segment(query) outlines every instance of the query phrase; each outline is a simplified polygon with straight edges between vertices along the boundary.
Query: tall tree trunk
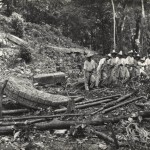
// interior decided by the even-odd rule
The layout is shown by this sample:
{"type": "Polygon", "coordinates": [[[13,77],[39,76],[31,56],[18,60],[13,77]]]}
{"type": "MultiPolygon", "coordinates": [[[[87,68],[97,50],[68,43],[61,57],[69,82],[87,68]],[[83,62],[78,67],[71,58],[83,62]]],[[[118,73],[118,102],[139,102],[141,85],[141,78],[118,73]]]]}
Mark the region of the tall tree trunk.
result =
{"type": "Polygon", "coordinates": [[[144,4],[144,0],[141,0],[142,8],[142,17],[145,18],[145,13],[144,4]]]}
{"type": "Polygon", "coordinates": [[[140,30],[141,26],[140,28],[141,24],[140,26],[141,22],[141,17],[140,15],[136,21],[136,29],[134,38],[134,42],[133,45],[134,43],[133,47],[136,51],[140,53],[141,49],[140,51],[140,37],[141,31],[140,30]]]}
{"type": "Polygon", "coordinates": [[[146,22],[145,13],[144,4],[144,0],[141,0],[142,16],[141,21],[141,39],[140,37],[141,41],[141,46],[142,54],[146,55],[146,50],[144,46],[145,42],[145,36],[144,38],[145,34],[145,31],[144,33],[146,26],[146,22]]]}
{"type": "Polygon", "coordinates": [[[113,34],[114,45],[114,49],[116,49],[116,30],[115,32],[116,26],[115,14],[116,16],[115,11],[114,1],[112,0],[111,0],[113,11],[113,21],[114,25],[113,23],[113,28],[114,34],[113,32],[114,36],[113,34]]]}

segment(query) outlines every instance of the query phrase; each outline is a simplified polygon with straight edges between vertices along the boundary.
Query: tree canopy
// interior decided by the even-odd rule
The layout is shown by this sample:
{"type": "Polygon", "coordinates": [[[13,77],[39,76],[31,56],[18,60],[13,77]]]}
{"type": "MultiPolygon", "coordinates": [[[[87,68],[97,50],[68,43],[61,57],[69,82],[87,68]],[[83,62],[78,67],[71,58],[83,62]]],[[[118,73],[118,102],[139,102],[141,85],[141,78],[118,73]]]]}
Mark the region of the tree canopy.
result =
{"type": "Polygon", "coordinates": [[[93,50],[97,51],[102,54],[106,54],[110,52],[114,47],[113,43],[115,38],[116,47],[115,48],[117,52],[121,50],[125,53],[132,49],[142,54],[146,54],[149,53],[150,47],[150,20],[149,9],[150,3],[146,0],[19,0],[2,0],[8,14],[9,15],[14,11],[21,12],[26,21],[41,24],[49,24],[56,27],[67,37],[71,38],[73,42],[77,43],[82,46],[87,47],[93,50]],[[115,12],[113,12],[112,1],[114,5],[115,12]],[[114,25],[114,20],[115,22],[115,28],[114,25]]]}

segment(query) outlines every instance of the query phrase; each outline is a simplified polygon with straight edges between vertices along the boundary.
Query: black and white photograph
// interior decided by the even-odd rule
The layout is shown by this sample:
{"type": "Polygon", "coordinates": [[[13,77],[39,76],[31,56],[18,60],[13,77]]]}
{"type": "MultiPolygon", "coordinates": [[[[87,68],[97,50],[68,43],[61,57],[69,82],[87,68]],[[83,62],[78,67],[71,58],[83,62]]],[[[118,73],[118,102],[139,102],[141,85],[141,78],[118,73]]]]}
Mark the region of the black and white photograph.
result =
{"type": "Polygon", "coordinates": [[[0,0],[0,150],[150,150],[150,0],[0,0]]]}

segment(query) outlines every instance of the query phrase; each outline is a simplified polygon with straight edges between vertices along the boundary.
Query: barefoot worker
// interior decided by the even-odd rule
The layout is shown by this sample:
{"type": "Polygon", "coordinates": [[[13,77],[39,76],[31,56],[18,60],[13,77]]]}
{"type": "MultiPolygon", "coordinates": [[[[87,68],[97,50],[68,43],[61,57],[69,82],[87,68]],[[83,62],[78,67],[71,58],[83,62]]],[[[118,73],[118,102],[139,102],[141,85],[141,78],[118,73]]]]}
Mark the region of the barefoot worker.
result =
{"type": "Polygon", "coordinates": [[[91,88],[95,85],[95,81],[94,72],[96,68],[96,64],[94,60],[92,59],[93,55],[94,54],[88,53],[86,57],[86,61],[84,63],[84,76],[85,86],[85,90],[89,91],[89,87],[91,87],[91,88]]]}

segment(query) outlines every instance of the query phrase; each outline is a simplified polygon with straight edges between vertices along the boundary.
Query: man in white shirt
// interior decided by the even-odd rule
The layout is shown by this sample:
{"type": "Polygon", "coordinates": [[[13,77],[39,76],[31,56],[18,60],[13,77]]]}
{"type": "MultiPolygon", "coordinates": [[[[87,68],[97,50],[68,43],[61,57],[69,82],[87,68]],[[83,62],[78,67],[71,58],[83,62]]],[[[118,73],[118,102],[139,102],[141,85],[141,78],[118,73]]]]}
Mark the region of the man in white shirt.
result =
{"type": "Polygon", "coordinates": [[[145,62],[145,58],[141,58],[139,62],[138,60],[138,63],[140,74],[142,77],[148,78],[148,76],[145,70],[146,65],[145,62]]]}
{"type": "Polygon", "coordinates": [[[110,65],[113,67],[116,65],[118,60],[117,53],[114,49],[111,54],[112,58],[111,56],[110,63],[110,65]]]}
{"type": "Polygon", "coordinates": [[[132,66],[134,65],[134,59],[133,54],[133,50],[132,50],[128,52],[128,55],[126,59],[126,64],[131,67],[132,66]]]}
{"type": "Polygon", "coordinates": [[[117,63],[113,70],[112,71],[113,77],[112,75],[114,83],[118,84],[119,82],[124,83],[129,79],[130,75],[128,70],[126,66],[125,65],[125,58],[123,57],[123,53],[121,50],[118,54],[118,58],[117,63]]]}
{"type": "Polygon", "coordinates": [[[96,68],[96,64],[94,60],[92,58],[93,54],[89,53],[88,53],[86,57],[87,58],[85,62],[84,63],[84,74],[85,86],[85,90],[89,91],[89,86],[92,88],[94,86],[95,82],[95,78],[93,74],[96,68]]]}
{"type": "Polygon", "coordinates": [[[99,64],[97,68],[97,72],[96,85],[97,89],[98,88],[100,81],[105,80],[107,77],[108,76],[107,72],[106,68],[107,70],[106,66],[107,67],[108,64],[109,66],[109,61],[111,57],[111,54],[108,54],[107,56],[101,59],[100,58],[99,64]]]}

